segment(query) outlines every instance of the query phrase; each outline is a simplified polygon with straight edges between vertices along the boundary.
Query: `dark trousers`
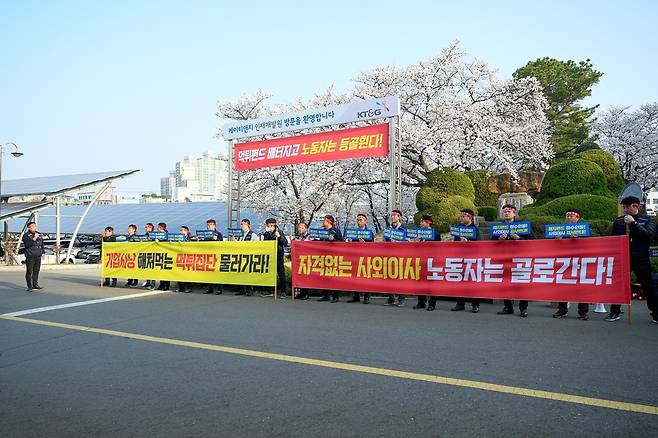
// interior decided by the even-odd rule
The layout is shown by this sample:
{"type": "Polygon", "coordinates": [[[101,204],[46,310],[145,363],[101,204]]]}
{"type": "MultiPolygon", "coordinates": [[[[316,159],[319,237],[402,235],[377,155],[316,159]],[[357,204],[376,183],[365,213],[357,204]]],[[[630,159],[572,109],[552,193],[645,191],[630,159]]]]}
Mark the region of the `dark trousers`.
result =
{"type": "MultiPolygon", "coordinates": [[[[631,258],[630,268],[633,273],[635,273],[637,279],[641,286],[645,296],[648,309],[649,309],[652,315],[658,314],[658,299],[656,295],[656,290],[654,289],[651,271],[650,259],[648,258],[631,258]]],[[[615,313],[619,314],[621,310],[621,305],[611,305],[611,313],[615,313]]]]}
{"type": "MultiPolygon", "coordinates": [[[[478,298],[472,298],[471,301],[472,306],[479,306],[480,304],[480,299],[478,298]]],[[[465,305],[466,298],[457,298],[457,304],[463,306],[465,305]]]]}
{"type": "Polygon", "coordinates": [[[34,286],[38,286],[38,278],[40,270],[41,261],[41,257],[26,257],[25,266],[26,264],[26,282],[28,288],[33,288],[34,286]]]}
{"type": "MultiPolygon", "coordinates": [[[[578,314],[581,315],[587,314],[589,310],[589,303],[578,303],[578,314]]],[[[560,302],[558,305],[558,309],[563,312],[565,313],[568,311],[567,302],[560,302]]]]}
{"type": "MultiPolygon", "coordinates": [[[[519,310],[524,310],[528,308],[528,301],[524,300],[520,300],[519,303],[519,310]]],[[[504,307],[509,308],[513,308],[513,305],[514,301],[512,300],[504,300],[504,307]]]]}
{"type": "Polygon", "coordinates": [[[279,287],[279,295],[283,295],[287,294],[287,282],[285,273],[284,258],[284,254],[278,254],[277,259],[277,272],[278,280],[280,284],[279,287]]]}

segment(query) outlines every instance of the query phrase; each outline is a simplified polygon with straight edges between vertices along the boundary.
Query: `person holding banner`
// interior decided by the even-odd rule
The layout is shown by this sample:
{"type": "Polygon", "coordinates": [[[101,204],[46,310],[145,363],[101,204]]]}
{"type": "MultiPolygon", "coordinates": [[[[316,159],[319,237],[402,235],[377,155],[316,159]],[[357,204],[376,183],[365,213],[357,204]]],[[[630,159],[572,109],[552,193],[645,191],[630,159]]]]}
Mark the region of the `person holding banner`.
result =
{"type": "MultiPolygon", "coordinates": [[[[516,222],[516,214],[517,210],[515,206],[510,204],[507,204],[502,207],[503,219],[504,223],[510,224],[516,222]]],[[[498,236],[491,236],[491,240],[499,240],[506,241],[523,240],[523,236],[513,233],[505,234],[498,236]]],[[[504,308],[496,314],[505,315],[514,314],[513,304],[513,300],[504,300],[504,308]]],[[[520,316],[524,318],[528,316],[527,308],[528,304],[528,300],[519,300],[519,306],[520,316]]]]}
{"type": "MultiPolygon", "coordinates": [[[[277,272],[278,280],[280,283],[280,291],[279,298],[283,299],[287,298],[287,282],[285,273],[284,258],[285,256],[284,247],[288,246],[288,242],[285,236],[278,226],[275,218],[269,218],[265,220],[266,230],[263,235],[263,240],[277,240],[277,272]]],[[[263,296],[273,296],[273,294],[266,294],[263,296]]]]}
{"type": "MultiPolygon", "coordinates": [[[[565,211],[565,223],[569,224],[573,224],[578,222],[581,217],[581,212],[577,209],[573,208],[565,211]]],[[[589,319],[588,315],[589,309],[589,303],[578,303],[578,319],[585,321],[589,319]]],[[[558,302],[558,310],[553,314],[553,318],[564,318],[568,313],[568,306],[567,302],[558,302]]],[[[557,240],[561,240],[563,236],[556,236],[555,239],[557,240]]],[[[578,236],[573,235],[569,238],[577,238],[578,236]]]]}
{"type": "MultiPolygon", "coordinates": [[[[221,232],[216,228],[216,221],[213,219],[208,219],[206,222],[207,229],[210,233],[210,240],[215,241],[223,241],[223,236],[221,232]]],[[[214,284],[210,283],[212,284],[207,284],[207,290],[202,294],[210,294],[221,295],[223,292],[223,285],[219,284],[214,284]]]]}
{"type": "MultiPolygon", "coordinates": [[[[652,278],[649,253],[651,240],[656,231],[656,226],[650,217],[639,213],[640,200],[633,196],[628,196],[621,201],[623,215],[614,220],[612,235],[629,235],[630,247],[630,270],[635,273],[637,280],[640,284],[645,295],[647,306],[651,313],[652,323],[658,323],[658,300],[652,278]]],[[[612,322],[620,320],[621,306],[616,304],[611,306],[610,312],[604,321],[612,322]]]]}
{"type": "MultiPolygon", "coordinates": [[[[110,226],[105,228],[101,238],[102,242],[116,242],[116,238],[113,234],[114,229],[110,226]]],[[[105,278],[102,286],[116,287],[117,282],[117,278],[105,278]]],[[[101,264],[103,260],[102,254],[101,250],[101,264]]]]}
{"type": "MultiPolygon", "coordinates": [[[[149,222],[150,223],[146,223],[144,228],[145,230],[145,235],[148,240],[151,234],[154,230],[154,224],[149,222]]],[[[142,285],[142,287],[152,290],[155,288],[155,280],[146,280],[142,285]]]]}
{"type": "MultiPolygon", "coordinates": [[[[479,229],[473,224],[474,216],[474,212],[470,209],[466,208],[461,210],[460,215],[460,227],[470,227],[466,229],[462,229],[463,233],[453,234],[453,240],[462,242],[477,241],[479,236],[479,229]]],[[[465,298],[458,298],[454,307],[449,310],[454,311],[461,311],[465,310],[465,298]]],[[[480,299],[476,298],[471,298],[471,313],[479,313],[480,299]]]]}
{"type": "MultiPolygon", "coordinates": [[[[177,281],[178,288],[178,292],[187,293],[192,293],[192,283],[177,281]]],[[[185,241],[189,241],[192,240],[192,234],[188,226],[182,225],[178,232],[184,236],[185,241]]]]}
{"type": "MultiPolygon", "coordinates": [[[[422,215],[419,224],[420,228],[425,229],[431,229],[433,226],[433,218],[429,215],[422,215]]],[[[428,297],[424,295],[418,295],[417,298],[418,299],[417,303],[412,309],[425,309],[427,306],[428,297]]],[[[438,297],[434,295],[429,297],[429,305],[435,310],[436,302],[438,297]]],[[[433,241],[437,241],[441,239],[438,233],[434,233],[434,237],[433,241]]],[[[419,241],[428,241],[429,239],[420,238],[419,241]]]]}
{"type": "MultiPolygon", "coordinates": [[[[136,242],[137,240],[137,234],[136,236],[137,226],[134,224],[129,224],[126,238],[126,242],[136,242]]],[[[134,287],[138,286],[138,279],[128,279],[126,285],[124,286],[129,287],[134,287]]]]}
{"type": "MultiPolygon", "coordinates": [[[[341,233],[339,228],[335,225],[335,218],[331,215],[326,215],[323,219],[323,223],[322,228],[328,231],[328,235],[327,240],[331,242],[341,242],[344,240],[341,233]]],[[[330,301],[331,303],[335,303],[339,302],[339,291],[333,290],[323,290],[323,296],[317,301],[330,301]]]]}
{"type": "MultiPolygon", "coordinates": [[[[244,217],[241,221],[241,235],[238,239],[238,241],[250,241],[255,240],[253,231],[251,229],[250,220],[244,217]]],[[[254,287],[241,285],[239,292],[235,295],[241,295],[252,296],[254,293],[254,287]]]]}
{"type": "MultiPolygon", "coordinates": [[[[399,210],[395,209],[390,212],[390,224],[388,228],[395,230],[404,231],[405,227],[401,224],[402,212],[399,210]]],[[[404,295],[393,294],[389,294],[387,301],[383,304],[386,306],[396,305],[396,297],[397,299],[397,306],[401,307],[405,305],[406,299],[404,295]]],[[[384,241],[389,242],[399,240],[394,240],[389,237],[384,237],[384,241]]]]}
{"type": "MultiPolygon", "coordinates": [[[[369,236],[367,237],[358,237],[357,241],[364,242],[374,242],[374,236],[371,230],[367,228],[367,216],[363,213],[359,213],[356,218],[357,222],[357,231],[370,231],[369,236]]],[[[360,302],[360,292],[355,291],[351,299],[347,301],[349,303],[360,302]]],[[[363,292],[363,304],[369,304],[370,300],[370,294],[366,292],[363,292]]],[[[344,241],[349,242],[355,240],[351,238],[346,238],[344,241]]]]}
{"type": "MultiPolygon", "coordinates": [[[[164,280],[160,280],[160,283],[156,290],[164,291],[168,291],[170,288],[170,281],[164,280]]],[[[160,222],[157,227],[157,231],[164,233],[166,233],[165,236],[169,233],[167,227],[166,223],[162,222],[160,222]]],[[[158,239],[155,240],[158,241],[158,239]]]]}
{"type": "MultiPolygon", "coordinates": [[[[308,229],[308,224],[304,223],[305,222],[300,222],[298,226],[298,235],[293,239],[299,241],[309,241],[313,239],[309,236],[308,229]]],[[[306,288],[298,288],[297,294],[295,295],[295,299],[308,300],[310,296],[310,289],[306,288]]]]}

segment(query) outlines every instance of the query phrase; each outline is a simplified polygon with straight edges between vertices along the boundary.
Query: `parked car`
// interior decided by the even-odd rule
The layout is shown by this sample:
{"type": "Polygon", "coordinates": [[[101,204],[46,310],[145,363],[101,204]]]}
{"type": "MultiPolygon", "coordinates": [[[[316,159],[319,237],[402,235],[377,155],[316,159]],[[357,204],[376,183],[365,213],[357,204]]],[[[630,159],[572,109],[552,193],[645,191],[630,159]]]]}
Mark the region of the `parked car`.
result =
{"type": "Polygon", "coordinates": [[[96,250],[91,251],[87,257],[84,262],[86,264],[95,264],[100,263],[100,249],[96,249],[96,250]]]}

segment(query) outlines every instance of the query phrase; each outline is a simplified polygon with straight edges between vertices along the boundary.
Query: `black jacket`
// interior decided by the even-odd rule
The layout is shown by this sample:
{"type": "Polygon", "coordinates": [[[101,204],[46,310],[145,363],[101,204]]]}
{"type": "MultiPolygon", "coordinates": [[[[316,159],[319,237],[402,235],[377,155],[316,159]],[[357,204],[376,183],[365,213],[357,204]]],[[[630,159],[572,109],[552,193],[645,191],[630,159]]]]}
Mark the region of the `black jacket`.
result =
{"type": "MultiPolygon", "coordinates": [[[[631,257],[642,258],[649,258],[649,250],[652,238],[655,234],[656,230],[656,225],[649,216],[639,214],[634,216],[635,222],[628,225],[630,242],[630,253],[631,257]]],[[[626,225],[624,221],[624,215],[616,218],[613,224],[613,235],[626,235],[626,225]]]]}
{"type": "Polygon", "coordinates": [[[250,241],[255,240],[254,238],[254,234],[252,230],[251,230],[244,234],[237,240],[242,241],[250,241]]]}
{"type": "Polygon", "coordinates": [[[22,238],[22,242],[25,248],[25,252],[24,253],[25,257],[41,257],[44,253],[44,247],[42,235],[38,231],[34,234],[28,231],[24,234],[22,238]],[[35,235],[37,236],[35,240],[35,235]]]}
{"type": "MultiPolygon", "coordinates": [[[[283,253],[284,251],[284,247],[288,246],[288,242],[286,238],[283,233],[279,230],[280,236],[277,242],[277,249],[279,253],[283,253]]],[[[276,233],[276,228],[274,232],[265,231],[263,234],[263,240],[277,240],[275,233],[276,233]]]]}

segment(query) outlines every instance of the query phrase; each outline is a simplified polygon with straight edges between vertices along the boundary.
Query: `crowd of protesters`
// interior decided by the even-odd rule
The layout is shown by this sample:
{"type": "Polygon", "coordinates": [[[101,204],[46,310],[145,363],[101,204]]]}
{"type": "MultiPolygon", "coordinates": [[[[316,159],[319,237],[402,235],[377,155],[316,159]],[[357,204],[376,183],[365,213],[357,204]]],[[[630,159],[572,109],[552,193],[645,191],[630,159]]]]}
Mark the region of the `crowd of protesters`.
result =
{"type": "MultiPolygon", "coordinates": [[[[652,277],[649,253],[649,248],[658,231],[651,217],[640,213],[640,200],[634,197],[627,197],[620,202],[624,213],[613,222],[613,235],[628,235],[630,244],[630,269],[635,275],[643,290],[653,323],[658,323],[658,299],[652,277]]],[[[290,243],[273,217],[265,221],[265,228],[262,239],[277,241],[277,277],[279,288],[279,298],[284,299],[288,297],[287,284],[284,265],[284,250],[290,243]]],[[[42,288],[38,285],[39,251],[40,240],[35,225],[31,223],[23,239],[26,249],[30,251],[26,278],[29,290],[42,288]]],[[[327,214],[322,221],[323,241],[339,242],[356,240],[351,238],[344,238],[333,216],[327,214]]],[[[480,240],[480,234],[474,225],[475,213],[468,208],[460,211],[460,226],[473,227],[474,233],[467,237],[454,235],[452,240],[465,243],[480,240]]],[[[250,219],[242,219],[240,236],[231,235],[230,239],[241,241],[261,240],[252,229],[250,219]]],[[[206,231],[202,240],[225,240],[214,219],[206,221],[206,231]]],[[[158,223],[157,228],[151,222],[144,226],[144,236],[150,240],[158,240],[159,234],[153,231],[169,233],[166,223],[158,223]]],[[[434,311],[439,297],[419,295],[414,309],[434,311]]],[[[390,214],[389,230],[404,231],[401,211],[393,210],[390,214]]],[[[319,300],[337,304],[340,299],[340,292],[329,288],[321,291],[319,300]]],[[[512,205],[503,205],[502,218],[505,223],[517,222],[517,208],[512,205]]],[[[512,241],[532,238],[532,235],[511,233],[491,236],[490,240],[512,241]]],[[[293,240],[305,241],[314,240],[309,233],[308,223],[300,223],[295,237],[291,236],[293,240]]],[[[576,207],[565,211],[565,223],[572,224],[585,219],[576,207]]],[[[165,291],[171,288],[170,281],[161,280],[156,288],[156,280],[147,280],[141,286],[145,288],[165,291]]],[[[402,294],[390,294],[383,305],[403,307],[407,297],[402,294]]],[[[370,304],[371,293],[354,291],[347,303],[361,302],[370,304]]],[[[206,284],[202,293],[220,295],[225,291],[222,284],[206,284]]],[[[504,300],[503,308],[499,311],[499,315],[515,315],[513,300],[504,300]]],[[[589,303],[577,303],[578,319],[588,320],[589,303]]],[[[605,321],[613,322],[620,319],[621,306],[613,305],[605,321]]],[[[102,234],[103,242],[117,242],[113,227],[107,227],[102,234]]],[[[564,318],[568,313],[568,303],[560,302],[553,318],[564,318]]],[[[137,238],[137,226],[131,223],[124,240],[134,242],[137,238]]],[[[368,230],[366,214],[358,214],[356,218],[358,230],[368,230]]],[[[518,315],[524,318],[528,316],[528,301],[522,300],[518,302],[518,315]]],[[[433,218],[427,214],[420,217],[420,228],[433,228],[433,218]]],[[[176,291],[187,293],[193,292],[193,283],[178,282],[176,291]]],[[[254,286],[240,286],[237,295],[253,296],[256,291],[254,286]]],[[[308,300],[312,291],[301,287],[296,292],[295,299],[308,300]]],[[[457,297],[452,311],[465,311],[467,299],[457,297]]],[[[181,226],[178,234],[183,236],[183,240],[197,240],[186,226],[181,226]]],[[[475,298],[470,300],[472,314],[480,312],[480,300],[475,298]]],[[[117,287],[117,278],[104,278],[103,286],[117,287]]],[[[366,234],[361,238],[355,239],[363,242],[374,242],[374,233],[366,234]]],[[[138,280],[128,279],[125,287],[139,287],[138,280]]],[[[273,296],[273,288],[266,288],[261,291],[261,296],[273,296]]],[[[440,240],[438,234],[432,233],[433,238],[419,240],[440,240]]],[[[384,241],[398,241],[389,236],[384,235],[384,241]]]]}

